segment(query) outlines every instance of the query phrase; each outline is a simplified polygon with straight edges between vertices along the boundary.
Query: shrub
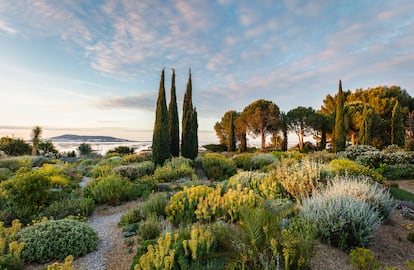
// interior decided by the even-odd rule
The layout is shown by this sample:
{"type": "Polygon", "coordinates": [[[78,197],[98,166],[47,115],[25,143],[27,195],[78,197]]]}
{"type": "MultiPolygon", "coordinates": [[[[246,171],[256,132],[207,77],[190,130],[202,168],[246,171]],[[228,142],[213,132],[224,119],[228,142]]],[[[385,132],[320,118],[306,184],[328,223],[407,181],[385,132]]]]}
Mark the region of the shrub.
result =
{"type": "Polygon", "coordinates": [[[32,149],[31,146],[22,139],[18,138],[3,137],[1,138],[0,139],[0,150],[4,152],[5,154],[13,156],[19,156],[24,155],[31,154],[32,149]]]}
{"type": "Polygon", "coordinates": [[[384,182],[384,178],[378,173],[373,169],[364,166],[348,159],[335,159],[330,162],[327,168],[327,170],[331,173],[335,175],[339,175],[366,176],[370,177],[374,180],[380,183],[384,182]]]}
{"type": "Polygon", "coordinates": [[[349,146],[343,151],[339,153],[339,156],[352,160],[356,160],[358,157],[363,155],[367,153],[379,153],[380,151],[376,148],[372,146],[366,145],[352,145],[354,146],[349,146]]]}
{"type": "Polygon", "coordinates": [[[410,151],[414,151],[414,139],[408,139],[410,140],[406,140],[405,145],[405,150],[410,151]]]}
{"type": "Polygon", "coordinates": [[[166,194],[162,193],[154,193],[149,196],[149,197],[142,205],[140,208],[141,210],[142,215],[146,218],[147,218],[153,214],[155,214],[159,217],[164,217],[166,216],[165,211],[165,209],[168,203],[168,199],[166,194]]]}
{"type": "Polygon", "coordinates": [[[33,215],[38,214],[40,210],[44,207],[50,193],[49,189],[50,187],[50,181],[43,175],[36,171],[19,172],[13,177],[0,183],[0,190],[4,199],[12,214],[23,222],[25,223],[31,220],[33,215]]]}
{"type": "Polygon", "coordinates": [[[306,159],[299,162],[294,160],[286,159],[281,162],[280,165],[270,172],[270,176],[276,181],[282,185],[285,191],[298,201],[302,201],[302,197],[308,197],[316,187],[321,177],[321,167],[319,163],[313,160],[306,159]]]}
{"type": "Polygon", "coordinates": [[[190,188],[184,187],[183,191],[178,192],[172,196],[165,210],[169,220],[174,224],[177,225],[181,223],[187,223],[194,222],[196,219],[195,211],[199,202],[200,198],[204,198],[210,193],[214,191],[213,187],[201,186],[196,186],[190,188]]]}
{"type": "Polygon", "coordinates": [[[138,233],[141,239],[144,240],[156,239],[161,233],[160,219],[155,213],[148,215],[145,220],[140,222],[139,225],[138,233]]]}
{"type": "Polygon", "coordinates": [[[352,247],[363,246],[370,244],[376,230],[381,223],[381,219],[380,214],[367,203],[350,197],[334,197],[320,193],[314,193],[312,198],[304,200],[300,208],[300,216],[318,224],[318,233],[321,238],[330,244],[340,248],[346,250],[352,247]]]}
{"type": "Polygon", "coordinates": [[[6,180],[10,178],[13,174],[13,172],[8,168],[0,168],[0,181],[6,180]]]}
{"type": "Polygon", "coordinates": [[[351,250],[349,254],[350,259],[352,264],[356,269],[361,270],[372,270],[379,269],[381,264],[377,261],[373,255],[371,250],[364,248],[358,247],[356,248],[351,250]]]}
{"type": "Polygon", "coordinates": [[[251,157],[251,168],[255,170],[260,169],[277,161],[277,160],[278,159],[271,154],[267,153],[263,153],[261,154],[257,154],[251,157]]]}
{"type": "Polygon", "coordinates": [[[142,162],[135,165],[125,165],[114,168],[113,172],[117,173],[122,176],[125,177],[129,178],[130,180],[134,180],[154,173],[155,167],[154,163],[150,161],[144,161],[146,162],[142,162]]]}
{"type": "Polygon", "coordinates": [[[379,168],[376,171],[389,180],[410,179],[414,179],[414,165],[410,164],[391,165],[381,164],[379,168]]]}
{"type": "Polygon", "coordinates": [[[215,153],[208,153],[201,158],[202,167],[206,173],[208,178],[211,180],[224,180],[230,177],[236,173],[236,167],[233,161],[219,154],[215,153]]]}
{"type": "Polygon", "coordinates": [[[130,210],[121,216],[119,223],[118,221],[118,226],[122,227],[123,226],[130,224],[138,223],[139,222],[145,218],[142,215],[141,209],[140,208],[136,208],[131,210],[130,210]]]}
{"type": "Polygon", "coordinates": [[[348,197],[365,202],[371,205],[373,209],[377,210],[382,218],[385,220],[389,219],[392,213],[396,206],[394,201],[389,192],[383,189],[379,184],[372,181],[368,178],[359,177],[359,178],[348,176],[338,176],[328,182],[327,188],[323,191],[324,196],[337,197],[348,197]]]}
{"type": "Polygon", "coordinates": [[[135,186],[134,193],[134,197],[141,197],[145,198],[148,197],[151,192],[152,191],[156,190],[157,186],[156,182],[154,178],[150,176],[145,176],[145,177],[138,179],[134,181],[135,186]]]}
{"type": "Polygon", "coordinates": [[[412,193],[403,189],[401,189],[397,187],[390,187],[390,194],[396,199],[402,201],[409,201],[414,202],[414,193],[412,193]]]}
{"type": "Polygon", "coordinates": [[[67,256],[71,255],[77,258],[96,249],[98,242],[98,235],[94,230],[84,223],[74,220],[66,219],[61,220],[50,220],[35,224],[22,231],[21,236],[21,240],[25,245],[21,256],[27,261],[43,263],[56,259],[62,260],[67,256]]]}
{"type": "Polygon", "coordinates": [[[276,181],[272,176],[267,173],[253,172],[240,172],[232,176],[228,181],[225,188],[236,188],[240,185],[242,188],[246,187],[253,190],[256,193],[266,199],[272,199],[281,198],[289,195],[284,189],[280,182],[276,181]]]}
{"type": "Polygon", "coordinates": [[[201,146],[207,150],[207,151],[214,152],[226,152],[228,150],[228,146],[225,144],[210,144],[206,145],[201,146]]]}
{"type": "Polygon", "coordinates": [[[98,204],[107,203],[111,205],[118,205],[123,201],[127,201],[135,198],[139,195],[135,192],[136,188],[134,184],[130,182],[128,178],[121,177],[117,175],[110,175],[108,176],[94,179],[88,183],[84,190],[84,197],[91,197],[98,204]]]}
{"type": "Polygon", "coordinates": [[[23,269],[23,260],[21,257],[21,253],[24,247],[24,244],[17,241],[18,239],[18,234],[21,228],[21,224],[18,220],[14,220],[11,227],[7,228],[3,227],[4,223],[0,221],[0,269],[11,269],[9,270],[18,269],[23,269]]]}
{"type": "Polygon", "coordinates": [[[105,159],[100,162],[95,166],[92,168],[91,172],[91,176],[96,178],[110,175],[112,173],[112,169],[118,166],[120,166],[122,161],[121,158],[117,157],[113,157],[111,158],[105,159]]]}
{"type": "Polygon", "coordinates": [[[135,149],[131,147],[131,148],[127,146],[119,146],[115,148],[108,151],[107,154],[118,153],[116,154],[125,155],[129,155],[134,153],[135,149]]]}
{"type": "Polygon", "coordinates": [[[72,265],[74,258],[71,254],[64,259],[63,263],[55,262],[52,264],[48,266],[46,270],[71,270],[73,269],[73,265],[72,265]]]}
{"type": "Polygon", "coordinates": [[[247,171],[252,169],[251,166],[251,160],[254,155],[254,153],[243,153],[241,154],[235,155],[233,158],[233,160],[235,164],[238,168],[241,168],[247,171]]]}
{"type": "Polygon", "coordinates": [[[192,167],[191,160],[186,158],[180,157],[175,157],[166,161],[162,167],[158,167],[154,172],[154,179],[160,182],[173,182],[181,178],[185,178],[190,179],[195,177],[195,171],[192,167]]]}
{"type": "Polygon", "coordinates": [[[95,204],[93,199],[88,197],[78,197],[72,196],[61,200],[55,201],[44,209],[43,214],[48,217],[52,217],[55,219],[61,219],[70,216],[74,216],[87,217],[93,212],[95,208],[95,204]]]}

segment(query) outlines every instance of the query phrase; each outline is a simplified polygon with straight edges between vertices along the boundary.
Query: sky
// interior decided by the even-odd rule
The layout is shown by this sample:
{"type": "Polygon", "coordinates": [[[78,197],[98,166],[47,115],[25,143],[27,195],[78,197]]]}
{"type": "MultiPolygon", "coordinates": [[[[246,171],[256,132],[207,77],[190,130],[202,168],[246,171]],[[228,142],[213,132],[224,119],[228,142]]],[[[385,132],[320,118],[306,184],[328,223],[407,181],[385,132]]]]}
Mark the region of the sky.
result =
{"type": "Polygon", "coordinates": [[[341,78],[344,90],[364,89],[381,85],[399,85],[414,97],[414,0],[336,0],[268,0],[247,1],[241,0],[212,0],[206,1],[178,0],[174,1],[138,0],[0,0],[0,135],[30,138],[30,129],[37,125],[43,127],[43,138],[68,133],[86,135],[104,135],[136,140],[151,140],[161,69],[166,69],[166,90],[168,104],[172,67],[176,70],[177,99],[180,111],[190,68],[192,73],[193,102],[198,111],[200,140],[215,140],[214,125],[229,110],[239,111],[257,99],[271,100],[286,112],[298,106],[320,108],[325,95],[336,93],[341,78]]]}

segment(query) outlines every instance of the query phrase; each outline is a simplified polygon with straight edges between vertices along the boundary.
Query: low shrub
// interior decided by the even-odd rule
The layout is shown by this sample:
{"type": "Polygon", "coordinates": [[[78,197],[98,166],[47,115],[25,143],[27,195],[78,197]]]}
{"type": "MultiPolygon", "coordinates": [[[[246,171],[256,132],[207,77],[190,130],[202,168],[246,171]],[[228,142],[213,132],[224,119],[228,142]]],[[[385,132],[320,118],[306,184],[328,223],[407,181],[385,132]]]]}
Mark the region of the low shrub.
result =
{"type": "Polygon", "coordinates": [[[362,246],[366,246],[371,243],[376,230],[380,225],[382,220],[378,211],[372,208],[368,203],[349,197],[335,197],[322,193],[314,193],[312,197],[303,201],[299,213],[300,217],[305,218],[318,225],[318,233],[321,238],[330,244],[345,250],[353,247],[362,246]]]}
{"type": "Polygon", "coordinates": [[[192,166],[192,160],[181,157],[175,157],[171,159],[166,161],[165,161],[164,165],[155,169],[154,174],[154,179],[161,183],[169,182],[173,182],[181,178],[191,179],[196,177],[194,168],[192,166]]]}
{"type": "Polygon", "coordinates": [[[0,168],[0,181],[3,181],[9,179],[13,174],[13,172],[8,168],[0,168]]]}
{"type": "Polygon", "coordinates": [[[147,218],[153,214],[154,214],[159,217],[164,217],[166,216],[165,211],[165,209],[168,203],[168,198],[166,194],[164,193],[152,193],[146,201],[144,202],[140,208],[143,217],[147,218]]]}
{"type": "Polygon", "coordinates": [[[237,168],[241,168],[246,171],[251,170],[251,161],[252,157],[256,154],[252,153],[244,153],[236,155],[233,158],[233,160],[237,168]]]}
{"type": "Polygon", "coordinates": [[[375,170],[388,180],[411,179],[414,179],[414,165],[410,164],[406,164],[392,165],[381,164],[379,168],[375,170]]]}
{"type": "Polygon", "coordinates": [[[94,179],[88,183],[84,190],[84,197],[90,197],[98,204],[107,203],[111,205],[117,205],[124,201],[126,201],[137,198],[139,194],[138,193],[136,185],[130,182],[128,178],[123,177],[116,175],[110,175],[108,176],[94,179]]]}
{"type": "Polygon", "coordinates": [[[137,223],[144,219],[140,208],[136,208],[131,210],[130,210],[121,216],[119,223],[118,221],[118,226],[121,227],[131,224],[137,223]]]}
{"type": "Polygon", "coordinates": [[[267,153],[260,153],[262,154],[257,154],[251,157],[251,168],[255,170],[261,169],[266,166],[276,162],[278,159],[271,154],[267,153]]]}
{"type": "Polygon", "coordinates": [[[73,270],[73,265],[72,265],[74,258],[72,255],[70,255],[66,257],[62,263],[56,262],[48,266],[46,270],[73,270]]]}
{"type": "Polygon", "coordinates": [[[380,183],[384,183],[384,177],[373,169],[372,169],[348,159],[336,159],[334,160],[333,160],[328,164],[327,169],[331,174],[336,175],[342,175],[363,176],[367,176],[380,183]]]}
{"type": "Polygon", "coordinates": [[[114,172],[124,177],[126,177],[130,179],[130,180],[134,180],[154,173],[155,167],[154,163],[150,161],[145,161],[140,163],[132,165],[124,165],[114,168],[113,171],[114,172]]]}
{"type": "Polygon", "coordinates": [[[380,264],[375,258],[371,250],[364,248],[359,247],[350,250],[349,257],[352,264],[356,269],[363,270],[373,270],[378,269],[380,268],[380,264]]]}
{"type": "Polygon", "coordinates": [[[53,219],[61,219],[69,216],[73,216],[86,217],[93,213],[95,207],[95,203],[93,199],[88,197],[82,197],[72,196],[61,200],[55,201],[44,209],[42,212],[43,215],[49,217],[53,217],[53,219]]]}
{"type": "Polygon", "coordinates": [[[61,220],[50,220],[32,225],[23,230],[20,236],[21,242],[25,244],[22,254],[23,259],[26,261],[42,263],[48,262],[54,259],[62,260],[67,256],[71,255],[77,258],[90,252],[96,249],[99,240],[98,235],[94,230],[84,223],[75,220],[67,219],[61,220]]]}
{"type": "Polygon", "coordinates": [[[19,232],[22,226],[19,220],[14,220],[11,227],[7,228],[3,227],[4,223],[0,221],[0,269],[11,269],[9,270],[18,269],[23,269],[23,260],[21,257],[21,253],[24,247],[24,243],[18,242],[19,232]]]}
{"type": "Polygon", "coordinates": [[[151,176],[147,176],[143,177],[134,181],[135,186],[134,191],[134,197],[140,197],[147,198],[151,192],[157,189],[157,181],[151,176]]]}
{"type": "Polygon", "coordinates": [[[391,185],[390,190],[390,194],[396,199],[400,201],[407,201],[414,202],[414,193],[412,193],[403,189],[401,189],[397,187],[392,187],[391,185]]]}
{"type": "Polygon", "coordinates": [[[337,197],[348,197],[365,202],[371,205],[373,209],[377,210],[379,213],[381,218],[385,220],[389,219],[396,206],[395,202],[388,191],[383,189],[381,185],[365,177],[338,176],[328,182],[327,187],[323,191],[324,196],[337,197]]]}
{"type": "Polygon", "coordinates": [[[143,240],[146,240],[155,239],[161,234],[160,217],[158,216],[154,213],[153,213],[148,216],[147,216],[145,220],[140,222],[139,224],[138,233],[139,237],[143,240]]]}
{"type": "Polygon", "coordinates": [[[208,153],[201,157],[201,162],[203,170],[206,172],[207,176],[210,180],[223,180],[227,179],[236,173],[236,166],[232,160],[221,155],[216,153],[208,153]]]}
{"type": "Polygon", "coordinates": [[[346,147],[346,149],[338,154],[341,157],[349,159],[355,161],[358,157],[366,154],[367,153],[371,154],[374,153],[379,153],[380,151],[376,148],[372,146],[366,145],[354,145],[346,147]]]}
{"type": "Polygon", "coordinates": [[[218,152],[218,153],[222,152],[226,152],[228,149],[228,148],[227,144],[209,144],[207,145],[206,145],[201,146],[207,150],[207,151],[214,152],[218,152]]]}

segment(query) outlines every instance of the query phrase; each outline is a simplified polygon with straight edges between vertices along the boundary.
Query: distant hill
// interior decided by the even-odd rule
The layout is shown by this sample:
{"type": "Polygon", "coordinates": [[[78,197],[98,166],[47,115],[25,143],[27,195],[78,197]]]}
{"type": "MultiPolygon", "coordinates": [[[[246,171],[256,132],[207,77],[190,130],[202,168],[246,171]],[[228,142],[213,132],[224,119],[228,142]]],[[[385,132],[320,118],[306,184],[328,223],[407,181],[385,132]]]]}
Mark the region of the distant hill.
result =
{"type": "Polygon", "coordinates": [[[131,142],[130,140],[118,138],[107,136],[86,136],[69,134],[65,134],[60,136],[49,138],[52,142],[131,142]]]}

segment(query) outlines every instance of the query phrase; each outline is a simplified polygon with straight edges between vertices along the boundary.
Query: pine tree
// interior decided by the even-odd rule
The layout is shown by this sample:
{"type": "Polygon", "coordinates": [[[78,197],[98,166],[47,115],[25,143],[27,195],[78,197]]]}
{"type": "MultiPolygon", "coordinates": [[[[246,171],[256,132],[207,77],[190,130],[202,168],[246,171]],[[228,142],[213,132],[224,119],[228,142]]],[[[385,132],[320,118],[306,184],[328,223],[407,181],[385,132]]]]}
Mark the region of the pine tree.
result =
{"type": "Polygon", "coordinates": [[[403,120],[403,117],[400,104],[399,103],[397,99],[394,106],[392,111],[391,126],[391,144],[395,144],[399,146],[404,146],[405,140],[405,132],[403,120]]]}
{"type": "Polygon", "coordinates": [[[230,114],[230,124],[228,134],[228,152],[234,152],[236,148],[236,144],[235,131],[234,119],[233,114],[230,114]]]}
{"type": "Polygon", "coordinates": [[[170,101],[168,111],[169,123],[168,121],[169,127],[169,136],[170,148],[170,152],[172,156],[177,157],[179,156],[179,121],[178,114],[176,97],[175,76],[175,71],[173,68],[172,79],[171,88],[170,101]]]}
{"type": "Polygon", "coordinates": [[[340,79],[339,84],[338,91],[336,99],[335,110],[335,120],[334,135],[335,133],[334,142],[334,150],[335,152],[339,152],[344,150],[346,145],[346,134],[344,116],[344,106],[345,100],[344,95],[342,89],[342,84],[340,79]]]}
{"type": "Polygon", "coordinates": [[[154,128],[153,132],[152,149],[152,161],[158,165],[162,165],[166,159],[168,159],[170,155],[169,146],[168,118],[165,93],[164,80],[164,70],[163,68],[161,75],[158,97],[157,101],[156,114],[154,128]]]}
{"type": "Polygon", "coordinates": [[[191,159],[195,159],[198,153],[198,136],[197,132],[198,130],[197,113],[193,106],[192,101],[192,92],[191,69],[189,75],[189,79],[188,79],[186,92],[184,96],[183,106],[182,127],[181,153],[183,157],[189,158],[191,159]]]}
{"type": "Polygon", "coordinates": [[[362,121],[361,126],[359,132],[359,138],[358,140],[359,144],[364,145],[370,145],[371,143],[371,127],[372,123],[371,116],[367,108],[367,105],[365,105],[364,108],[362,115],[362,121]]]}

